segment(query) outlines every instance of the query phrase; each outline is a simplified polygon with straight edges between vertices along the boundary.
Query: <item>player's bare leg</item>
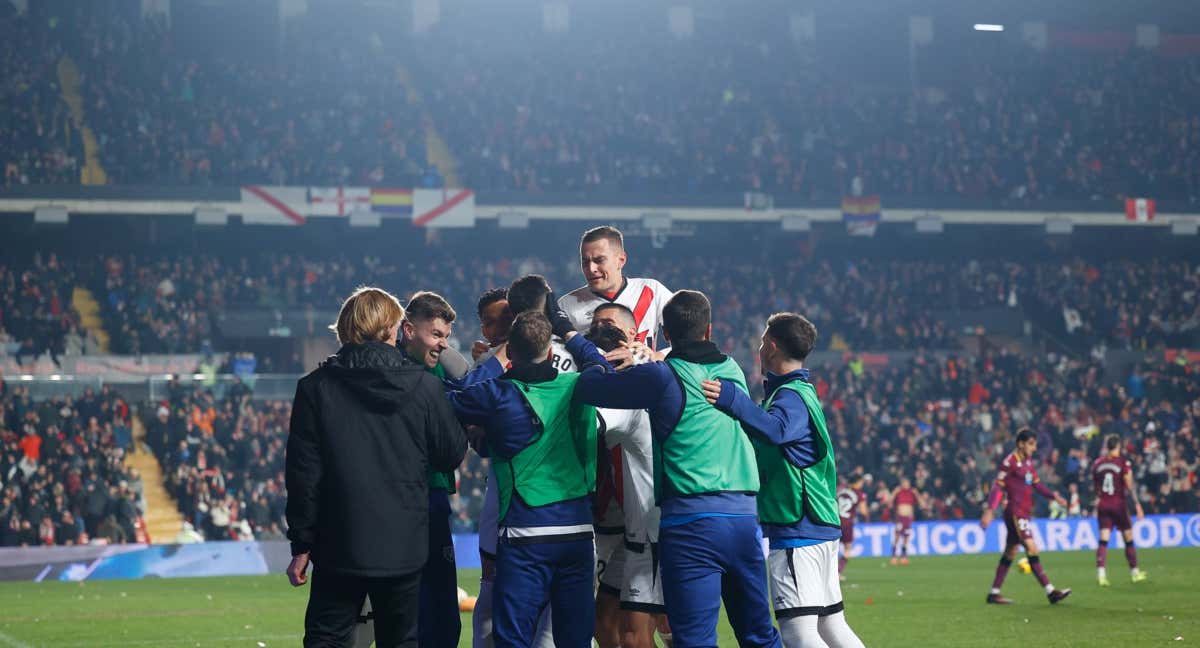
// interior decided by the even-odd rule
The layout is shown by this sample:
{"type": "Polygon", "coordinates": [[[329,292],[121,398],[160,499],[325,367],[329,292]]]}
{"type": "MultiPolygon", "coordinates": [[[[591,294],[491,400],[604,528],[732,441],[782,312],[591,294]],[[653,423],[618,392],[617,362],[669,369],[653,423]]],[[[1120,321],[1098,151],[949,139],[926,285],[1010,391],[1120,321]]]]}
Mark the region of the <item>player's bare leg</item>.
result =
{"type": "Polygon", "coordinates": [[[664,648],[673,648],[673,637],[671,628],[666,614],[658,614],[655,618],[656,629],[664,648]]]}
{"type": "Polygon", "coordinates": [[[654,639],[654,634],[656,626],[654,615],[644,612],[639,612],[631,610],[620,610],[620,648],[655,648],[654,639]]]}
{"type": "Polygon", "coordinates": [[[1106,571],[1106,561],[1108,545],[1111,535],[1111,529],[1101,529],[1099,535],[1099,540],[1097,548],[1097,560],[1096,558],[1098,583],[1102,587],[1109,587],[1111,583],[1107,578],[1106,571]]]}
{"type": "Polygon", "coordinates": [[[1130,569],[1131,577],[1131,581],[1135,583],[1142,582],[1148,578],[1146,573],[1139,570],[1132,529],[1129,529],[1122,532],[1122,536],[1125,544],[1125,555],[1130,569]]]}
{"type": "Polygon", "coordinates": [[[1054,587],[1041,564],[1038,548],[1036,543],[1032,538],[1028,538],[1024,542],[1026,553],[1028,557],[1032,573],[1046,592],[1048,599],[1051,604],[1056,604],[1069,596],[1071,592],[1070,588],[1059,590],[1054,587]]]}
{"type": "Polygon", "coordinates": [[[602,588],[596,593],[595,604],[595,638],[599,648],[618,648],[621,644],[621,633],[619,601],[619,596],[602,588]]]}
{"type": "Polygon", "coordinates": [[[1012,604],[1011,600],[1004,597],[1000,594],[1001,588],[1014,559],[1018,551],[1019,545],[1015,544],[1008,544],[1000,559],[989,595],[985,601],[990,604],[1012,604]]]}

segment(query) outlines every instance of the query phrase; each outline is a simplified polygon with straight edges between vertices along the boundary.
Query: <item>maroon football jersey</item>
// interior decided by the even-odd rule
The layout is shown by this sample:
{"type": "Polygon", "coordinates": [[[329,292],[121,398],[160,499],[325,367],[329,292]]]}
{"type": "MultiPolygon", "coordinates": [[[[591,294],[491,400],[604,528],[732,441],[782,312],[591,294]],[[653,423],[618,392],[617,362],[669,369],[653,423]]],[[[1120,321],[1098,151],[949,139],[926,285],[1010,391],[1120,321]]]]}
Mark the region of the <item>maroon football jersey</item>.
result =
{"type": "Polygon", "coordinates": [[[1019,459],[1014,451],[1006,457],[1001,464],[997,480],[1002,483],[1007,499],[1005,507],[1005,514],[1015,518],[1030,518],[1032,513],[1032,498],[1034,487],[1039,481],[1036,470],[1036,460],[1031,457],[1019,459]]]}
{"type": "Polygon", "coordinates": [[[915,506],[917,500],[915,491],[910,488],[906,489],[900,489],[895,492],[893,499],[893,506],[897,507],[901,505],[906,505],[915,506]]]}
{"type": "Polygon", "coordinates": [[[1105,456],[1099,458],[1093,463],[1092,473],[1094,490],[1099,499],[1098,504],[1099,508],[1115,509],[1124,507],[1127,490],[1125,476],[1131,473],[1130,463],[1122,456],[1105,456]]]}
{"type": "Polygon", "coordinates": [[[842,487],[837,492],[837,498],[840,517],[843,523],[852,523],[857,520],[859,503],[864,500],[864,494],[859,490],[848,487],[842,487]]]}

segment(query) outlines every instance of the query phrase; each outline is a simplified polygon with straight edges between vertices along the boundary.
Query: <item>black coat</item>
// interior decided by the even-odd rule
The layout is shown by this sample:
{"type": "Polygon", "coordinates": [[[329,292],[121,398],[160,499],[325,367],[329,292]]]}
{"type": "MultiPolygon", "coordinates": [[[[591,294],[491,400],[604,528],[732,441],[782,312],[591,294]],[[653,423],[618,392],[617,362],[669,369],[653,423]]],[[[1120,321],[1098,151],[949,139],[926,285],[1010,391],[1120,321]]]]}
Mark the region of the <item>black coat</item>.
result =
{"type": "Polygon", "coordinates": [[[450,471],[457,467],[466,453],[466,437],[446,398],[442,382],[396,348],[380,341],[358,345],[346,344],[317,369],[299,381],[293,407],[286,455],[287,520],[293,555],[311,550],[312,560],[323,569],[354,576],[376,577],[408,575],[422,568],[428,554],[428,471],[450,471]]]}

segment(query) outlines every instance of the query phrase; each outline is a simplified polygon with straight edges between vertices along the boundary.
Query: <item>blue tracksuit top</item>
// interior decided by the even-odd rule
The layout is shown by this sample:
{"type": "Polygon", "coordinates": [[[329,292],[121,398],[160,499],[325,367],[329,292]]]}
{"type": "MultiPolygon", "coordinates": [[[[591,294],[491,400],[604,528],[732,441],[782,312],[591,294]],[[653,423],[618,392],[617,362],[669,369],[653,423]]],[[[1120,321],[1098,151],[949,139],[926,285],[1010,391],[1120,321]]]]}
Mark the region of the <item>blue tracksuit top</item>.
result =
{"type": "MultiPolygon", "coordinates": [[[[664,361],[639,365],[615,373],[607,363],[584,370],[576,387],[575,398],[595,406],[619,409],[648,409],[653,434],[658,441],[666,440],[682,417],[685,394],[673,370],[664,361]]],[[[687,496],[665,496],[660,504],[662,512],[662,526],[670,526],[705,517],[740,515],[757,516],[756,498],[753,494],[725,492],[687,496]]],[[[726,359],[712,342],[680,342],[674,345],[669,357],[702,364],[717,364],[726,359]]]]}
{"type": "MultiPolygon", "coordinates": [[[[484,428],[493,453],[510,459],[530,445],[542,428],[518,390],[507,378],[529,383],[548,382],[555,379],[558,373],[548,361],[543,362],[511,369],[496,379],[477,382],[463,390],[449,392],[450,403],[462,423],[480,426],[484,428]]],[[[534,527],[591,524],[593,519],[591,497],[587,496],[535,508],[524,503],[518,494],[514,494],[508,511],[501,524],[508,527],[534,527]]],[[[581,335],[576,335],[565,345],[581,366],[600,363],[607,364],[594,345],[581,335]]]]}
{"type": "MultiPolygon", "coordinates": [[[[801,469],[816,464],[818,438],[810,423],[809,412],[801,397],[791,389],[778,391],[769,409],[764,410],[753,402],[749,396],[732,385],[723,382],[721,393],[715,406],[740,421],[747,432],[772,445],[779,447],[788,461],[801,469]]],[[[841,535],[840,529],[818,524],[806,516],[793,525],[762,524],[764,535],[770,539],[773,549],[812,543],[789,542],[794,540],[825,541],[838,539],[841,535]]],[[[767,399],[785,383],[795,380],[810,382],[810,372],[806,369],[799,369],[783,375],[767,374],[764,384],[767,399]]]]}

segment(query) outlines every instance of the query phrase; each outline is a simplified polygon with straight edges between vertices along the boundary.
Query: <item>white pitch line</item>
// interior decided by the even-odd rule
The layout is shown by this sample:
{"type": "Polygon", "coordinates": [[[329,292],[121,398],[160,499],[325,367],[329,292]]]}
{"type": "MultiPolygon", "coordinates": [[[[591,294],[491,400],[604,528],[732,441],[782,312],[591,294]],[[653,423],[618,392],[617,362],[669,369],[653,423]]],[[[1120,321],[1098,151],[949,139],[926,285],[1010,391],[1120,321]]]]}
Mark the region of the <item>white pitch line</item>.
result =
{"type": "MultiPolygon", "coordinates": [[[[168,639],[140,640],[124,640],[108,643],[92,641],[79,643],[63,644],[56,644],[61,648],[98,648],[108,646],[153,645],[210,645],[214,642],[245,642],[300,639],[303,635],[295,634],[277,634],[275,635],[247,635],[212,637],[168,639]]],[[[23,644],[12,644],[13,648],[32,648],[34,647],[23,644]]]]}
{"type": "Polygon", "coordinates": [[[0,643],[11,648],[33,648],[33,645],[25,643],[1,631],[0,632],[0,643]]]}

